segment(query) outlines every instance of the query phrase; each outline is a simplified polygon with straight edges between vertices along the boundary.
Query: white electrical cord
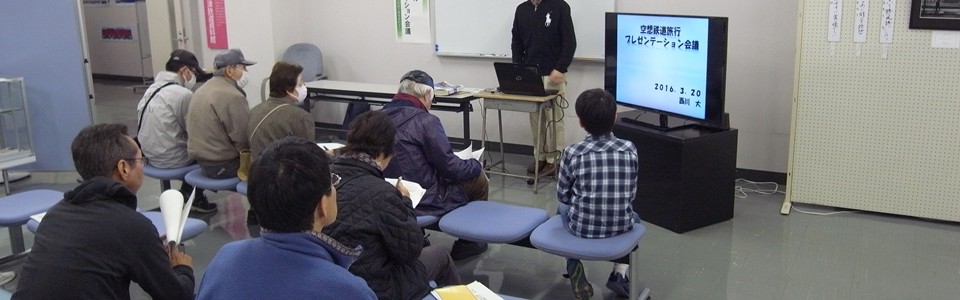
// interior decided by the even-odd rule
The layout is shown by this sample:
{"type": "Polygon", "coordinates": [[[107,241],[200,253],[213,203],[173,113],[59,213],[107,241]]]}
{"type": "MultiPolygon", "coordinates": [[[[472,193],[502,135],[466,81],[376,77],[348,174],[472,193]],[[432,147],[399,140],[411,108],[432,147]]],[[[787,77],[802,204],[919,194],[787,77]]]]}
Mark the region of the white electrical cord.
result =
{"type": "MultiPolygon", "coordinates": [[[[784,194],[785,192],[779,190],[779,184],[775,182],[756,182],[740,178],[735,180],[736,184],[741,182],[752,185],[757,188],[746,188],[740,185],[735,185],[735,196],[742,199],[748,197],[747,193],[754,193],[764,195],[773,195],[779,193],[784,194]],[[761,188],[761,185],[772,185],[772,188],[765,189],[761,188]]],[[[820,216],[829,216],[833,215],[853,213],[858,212],[848,210],[844,211],[826,212],[815,212],[802,210],[797,208],[795,203],[790,207],[795,211],[801,213],[820,216]]]]}

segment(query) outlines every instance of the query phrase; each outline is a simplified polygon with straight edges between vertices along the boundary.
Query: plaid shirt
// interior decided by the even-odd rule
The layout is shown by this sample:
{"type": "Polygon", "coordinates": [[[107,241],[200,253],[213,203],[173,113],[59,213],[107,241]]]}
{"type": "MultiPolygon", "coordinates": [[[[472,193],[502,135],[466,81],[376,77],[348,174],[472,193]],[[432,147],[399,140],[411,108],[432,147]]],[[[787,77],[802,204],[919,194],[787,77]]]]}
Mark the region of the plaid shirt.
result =
{"type": "Polygon", "coordinates": [[[600,136],[588,135],[584,140],[565,149],[560,162],[558,177],[557,192],[559,202],[569,205],[567,226],[568,231],[581,238],[604,238],[614,236],[633,229],[632,221],[633,211],[632,202],[636,194],[638,170],[637,150],[631,142],[617,138],[611,133],[600,136]]]}

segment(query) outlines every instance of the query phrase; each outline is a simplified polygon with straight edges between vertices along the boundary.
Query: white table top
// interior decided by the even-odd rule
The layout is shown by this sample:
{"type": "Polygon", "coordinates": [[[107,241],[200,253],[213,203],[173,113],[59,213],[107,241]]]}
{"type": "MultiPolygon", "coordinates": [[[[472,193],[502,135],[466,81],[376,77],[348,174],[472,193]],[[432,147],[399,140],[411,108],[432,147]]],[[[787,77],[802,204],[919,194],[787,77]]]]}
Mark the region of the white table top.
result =
{"type": "MultiPolygon", "coordinates": [[[[342,81],[326,80],[305,82],[308,89],[318,89],[330,91],[359,92],[377,94],[389,94],[392,98],[392,95],[397,93],[399,85],[366,83],[342,81]]],[[[475,94],[462,92],[453,95],[443,96],[436,96],[436,98],[463,99],[475,97],[475,94]]]]}

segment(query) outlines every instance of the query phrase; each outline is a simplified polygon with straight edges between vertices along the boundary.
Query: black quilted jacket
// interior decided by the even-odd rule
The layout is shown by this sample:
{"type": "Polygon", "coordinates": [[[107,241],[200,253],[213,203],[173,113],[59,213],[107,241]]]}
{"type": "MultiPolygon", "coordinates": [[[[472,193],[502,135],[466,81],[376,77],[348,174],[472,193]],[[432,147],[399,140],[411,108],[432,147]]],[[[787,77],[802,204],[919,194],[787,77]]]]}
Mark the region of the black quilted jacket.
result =
{"type": "Polygon", "coordinates": [[[349,270],[354,274],[365,279],[370,287],[377,295],[379,299],[422,299],[429,291],[427,275],[424,265],[418,261],[423,245],[423,232],[417,224],[413,208],[409,199],[401,196],[395,187],[384,181],[382,171],[366,163],[357,160],[340,158],[334,161],[330,169],[342,178],[341,185],[337,187],[338,216],[336,222],[324,228],[323,232],[348,246],[361,245],[364,251],[349,270]]]}

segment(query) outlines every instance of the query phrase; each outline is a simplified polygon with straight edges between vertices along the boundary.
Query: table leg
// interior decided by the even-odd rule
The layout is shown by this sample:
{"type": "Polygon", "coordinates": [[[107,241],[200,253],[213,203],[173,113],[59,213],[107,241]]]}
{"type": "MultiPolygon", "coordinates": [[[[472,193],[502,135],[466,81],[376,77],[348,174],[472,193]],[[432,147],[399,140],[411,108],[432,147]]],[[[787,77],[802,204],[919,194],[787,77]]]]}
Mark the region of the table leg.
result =
{"type": "Polygon", "coordinates": [[[468,145],[473,144],[470,135],[470,112],[473,105],[468,102],[461,105],[463,116],[463,123],[464,139],[465,139],[464,143],[468,145]]]}
{"type": "Polygon", "coordinates": [[[498,109],[498,126],[500,141],[500,145],[499,145],[501,157],[501,169],[503,173],[507,173],[507,171],[505,165],[505,160],[504,139],[502,121],[502,110],[498,109]]]}
{"type": "Polygon", "coordinates": [[[539,187],[540,169],[539,165],[540,157],[540,145],[542,125],[542,122],[544,115],[545,104],[539,104],[538,107],[538,115],[536,131],[534,138],[534,156],[535,170],[533,184],[534,182],[534,194],[538,194],[539,187]]]}

